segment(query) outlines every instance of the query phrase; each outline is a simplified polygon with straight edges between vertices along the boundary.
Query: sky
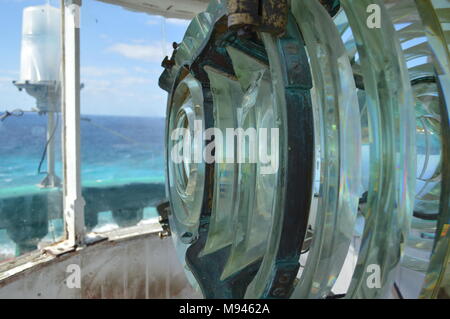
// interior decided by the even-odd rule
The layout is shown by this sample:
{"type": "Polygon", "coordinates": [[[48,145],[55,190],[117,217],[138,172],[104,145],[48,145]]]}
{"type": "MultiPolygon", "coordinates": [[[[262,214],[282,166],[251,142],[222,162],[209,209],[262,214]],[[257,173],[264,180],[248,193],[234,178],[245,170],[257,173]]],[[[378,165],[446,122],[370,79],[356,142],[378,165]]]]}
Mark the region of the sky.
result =
{"type": "MultiPolygon", "coordinates": [[[[81,12],[81,81],[84,85],[81,95],[81,114],[164,117],[165,113],[167,94],[158,87],[158,79],[163,70],[161,64],[163,57],[171,54],[171,43],[181,41],[189,22],[185,20],[167,19],[142,13],[131,12],[120,7],[91,0],[84,0],[81,12]]],[[[45,4],[47,0],[0,0],[0,111],[18,109],[31,110],[36,102],[24,92],[20,92],[10,83],[19,78],[22,16],[23,7],[45,4]]],[[[49,0],[52,5],[59,6],[59,0],[49,0]]]]}

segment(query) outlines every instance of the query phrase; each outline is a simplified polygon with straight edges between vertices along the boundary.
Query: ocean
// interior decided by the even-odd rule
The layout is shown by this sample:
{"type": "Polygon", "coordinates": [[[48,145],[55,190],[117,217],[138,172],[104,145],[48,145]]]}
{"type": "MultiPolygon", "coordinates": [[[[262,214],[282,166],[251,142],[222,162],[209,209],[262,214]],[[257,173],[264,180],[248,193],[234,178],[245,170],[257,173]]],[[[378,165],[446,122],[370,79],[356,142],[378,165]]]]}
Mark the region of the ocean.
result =
{"type": "MultiPolygon", "coordinates": [[[[137,182],[150,183],[164,183],[164,134],[165,120],[161,118],[82,115],[81,128],[81,152],[82,180],[83,186],[92,186],[105,184],[112,185],[119,185],[137,182]]],[[[46,167],[46,161],[43,162],[40,174],[38,168],[47,142],[46,133],[47,116],[30,113],[26,113],[22,116],[11,116],[0,123],[0,199],[35,190],[45,176],[46,167]]],[[[54,137],[56,149],[56,172],[60,178],[62,176],[61,153],[61,120],[58,120],[58,129],[55,133],[54,137]]],[[[5,229],[0,229],[0,256],[9,256],[15,250],[14,245],[8,237],[5,229]]],[[[112,217],[106,212],[99,215],[99,222],[102,226],[102,230],[111,229],[112,217]]],[[[53,221],[51,227],[58,235],[62,233],[62,221],[53,221]]],[[[154,210],[146,210],[144,217],[154,216],[154,210]]]]}

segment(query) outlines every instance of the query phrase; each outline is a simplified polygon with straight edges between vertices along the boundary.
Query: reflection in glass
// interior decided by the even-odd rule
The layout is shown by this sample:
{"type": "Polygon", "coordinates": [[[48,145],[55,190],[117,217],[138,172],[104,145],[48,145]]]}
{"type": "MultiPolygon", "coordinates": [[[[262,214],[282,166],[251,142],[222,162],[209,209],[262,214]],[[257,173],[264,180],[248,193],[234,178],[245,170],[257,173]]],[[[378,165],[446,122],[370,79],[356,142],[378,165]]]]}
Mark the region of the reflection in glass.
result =
{"type": "Polygon", "coordinates": [[[304,36],[310,58],[315,87],[315,104],[318,109],[317,131],[320,139],[320,179],[321,183],[318,195],[318,206],[310,251],[294,295],[297,298],[324,298],[329,294],[340,272],[347,254],[353,234],[360,194],[360,162],[361,130],[359,120],[349,124],[349,119],[360,119],[360,114],[353,75],[348,56],[337,29],[328,14],[318,2],[294,3],[292,9],[304,36]]]}
{"type": "MultiPolygon", "coordinates": [[[[222,279],[226,278],[261,258],[264,254],[271,226],[273,211],[274,197],[277,187],[278,171],[270,174],[264,173],[263,167],[267,165],[262,163],[258,153],[263,146],[258,144],[264,128],[268,134],[261,140],[268,144],[264,149],[270,154],[277,153],[278,149],[269,149],[274,137],[272,129],[277,127],[278,113],[277,106],[273,101],[273,90],[268,66],[256,59],[232,47],[228,47],[227,50],[233,62],[233,66],[243,94],[242,100],[236,109],[237,113],[235,127],[245,130],[253,130],[257,131],[256,140],[252,140],[248,137],[243,136],[237,138],[236,153],[244,156],[239,159],[238,178],[238,191],[239,197],[237,210],[232,226],[235,231],[230,256],[226,264],[222,275],[222,279]]],[[[278,143],[273,145],[279,147],[278,143]]]]}
{"type": "Polygon", "coordinates": [[[370,174],[367,206],[365,210],[365,224],[361,248],[352,282],[347,294],[347,298],[369,298],[382,297],[392,285],[395,272],[399,264],[402,251],[402,242],[409,230],[414,192],[415,166],[415,140],[414,111],[411,107],[413,98],[409,83],[409,79],[402,51],[390,17],[381,1],[360,1],[345,0],[341,1],[357,44],[366,94],[371,141],[370,148],[370,174]],[[366,15],[367,6],[376,3],[381,9],[381,28],[369,29],[361,17],[366,15]],[[378,265],[381,270],[381,287],[373,289],[366,284],[368,274],[367,267],[371,265],[378,265]]]}
{"type": "MultiPolygon", "coordinates": [[[[2,99],[14,97],[9,106],[2,100],[0,105],[9,109],[1,109],[0,126],[0,135],[2,139],[0,146],[0,263],[21,255],[47,246],[63,239],[64,229],[62,218],[62,191],[61,138],[60,93],[60,9],[47,5],[24,7],[22,18],[22,38],[11,38],[4,46],[5,52],[17,57],[20,62],[20,73],[17,65],[17,72],[20,76],[2,87],[2,99]],[[10,49],[17,47],[21,39],[21,52],[10,49]]],[[[0,69],[10,69],[12,65],[1,65],[7,61],[0,61],[0,69]]]]}

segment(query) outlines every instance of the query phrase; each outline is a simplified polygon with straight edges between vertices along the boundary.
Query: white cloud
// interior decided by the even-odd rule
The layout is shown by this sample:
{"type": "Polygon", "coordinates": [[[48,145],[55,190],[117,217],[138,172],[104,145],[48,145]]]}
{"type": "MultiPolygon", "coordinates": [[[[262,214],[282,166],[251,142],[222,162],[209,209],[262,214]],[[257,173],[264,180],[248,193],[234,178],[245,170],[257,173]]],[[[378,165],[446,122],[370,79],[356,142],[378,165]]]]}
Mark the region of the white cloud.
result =
{"type": "Polygon", "coordinates": [[[13,80],[12,78],[8,77],[0,77],[0,82],[12,82],[13,80]]]}
{"type": "Polygon", "coordinates": [[[0,70],[0,74],[4,74],[9,75],[18,76],[20,72],[17,70],[0,70]]]}
{"type": "MultiPolygon", "coordinates": [[[[107,51],[117,53],[127,58],[149,62],[154,62],[159,63],[163,60],[164,56],[164,51],[162,46],[160,43],[146,44],[136,44],[118,43],[106,49],[107,51]]],[[[171,52],[169,44],[166,44],[166,52],[171,52]]]]}
{"type": "Polygon", "coordinates": [[[84,66],[86,67],[81,67],[81,73],[82,77],[101,77],[115,75],[124,75],[128,73],[127,69],[125,68],[109,68],[111,67],[106,68],[102,68],[94,66],[84,66]]]}
{"type": "Polygon", "coordinates": [[[97,79],[94,78],[86,81],[86,85],[82,92],[82,114],[99,114],[147,116],[164,116],[165,112],[166,98],[165,92],[161,91],[157,85],[156,79],[132,75],[134,72],[130,68],[130,75],[122,77],[105,79],[101,78],[97,79]]]}
{"type": "MultiPolygon", "coordinates": [[[[5,88],[11,87],[12,89],[13,85],[12,81],[13,83],[14,78],[10,76],[7,75],[3,76],[0,75],[0,87],[7,87],[5,88]]],[[[18,79],[16,78],[14,79],[16,80],[18,79]]]]}
{"type": "Polygon", "coordinates": [[[144,39],[133,39],[130,41],[134,44],[145,44],[147,41],[144,39]]]}
{"type": "Polygon", "coordinates": [[[158,17],[155,16],[146,21],[147,26],[148,25],[161,25],[164,18],[167,24],[169,24],[177,26],[187,27],[189,25],[190,21],[191,20],[178,19],[174,18],[170,18],[158,17]]]}
{"type": "Polygon", "coordinates": [[[159,19],[153,18],[152,18],[146,21],[147,26],[148,25],[158,25],[162,22],[157,20],[159,19]]]}
{"type": "Polygon", "coordinates": [[[149,85],[153,82],[150,79],[142,77],[137,77],[129,76],[119,79],[117,82],[118,84],[123,86],[126,87],[138,85],[149,85]]]}
{"type": "MultiPolygon", "coordinates": [[[[91,66],[86,66],[82,68],[82,83],[84,84],[84,88],[82,92],[89,94],[102,95],[106,94],[110,96],[127,96],[131,97],[133,90],[143,86],[148,87],[157,87],[157,83],[155,81],[150,75],[150,73],[144,73],[145,69],[144,68],[136,70],[136,68],[127,69],[125,68],[99,67],[91,66]]],[[[1,83],[1,77],[0,79],[0,85],[1,83]]]]}
{"type": "Polygon", "coordinates": [[[102,79],[89,79],[85,81],[84,82],[84,89],[81,91],[82,93],[87,92],[97,93],[98,92],[113,92],[113,89],[112,82],[108,80],[102,79]]]}
{"type": "Polygon", "coordinates": [[[102,41],[111,43],[112,41],[113,43],[113,40],[111,36],[105,33],[101,33],[103,34],[99,34],[99,37],[102,41]]]}
{"type": "Polygon", "coordinates": [[[151,71],[149,68],[147,68],[136,66],[137,67],[133,67],[133,72],[143,74],[148,74],[152,73],[152,69],[151,71]]]}
{"type": "Polygon", "coordinates": [[[165,20],[167,21],[167,23],[174,25],[180,26],[184,26],[186,27],[190,24],[190,20],[179,19],[173,18],[169,18],[165,20]]]}

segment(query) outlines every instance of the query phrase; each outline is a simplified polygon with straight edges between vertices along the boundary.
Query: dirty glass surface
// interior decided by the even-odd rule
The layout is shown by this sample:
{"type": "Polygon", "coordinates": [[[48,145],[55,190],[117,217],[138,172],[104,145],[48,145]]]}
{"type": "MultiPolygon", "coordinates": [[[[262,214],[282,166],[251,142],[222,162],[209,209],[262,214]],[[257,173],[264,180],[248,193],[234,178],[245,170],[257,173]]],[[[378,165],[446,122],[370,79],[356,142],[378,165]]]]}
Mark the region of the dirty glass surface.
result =
{"type": "Polygon", "coordinates": [[[81,92],[81,172],[83,197],[85,201],[85,223],[87,232],[102,233],[120,228],[144,225],[155,221],[157,217],[156,205],[165,198],[165,115],[167,94],[158,88],[158,79],[161,69],[161,62],[166,55],[170,56],[173,48],[166,40],[180,41],[188,23],[180,20],[173,24],[161,17],[128,11],[120,7],[94,1],[83,2],[81,20],[81,81],[83,85],[81,92]],[[118,28],[117,21],[121,21],[122,27],[118,28]]]}
{"type": "Polygon", "coordinates": [[[60,69],[60,9],[49,5],[32,5],[24,3],[4,3],[0,15],[2,50],[0,61],[0,134],[2,142],[0,144],[0,264],[11,261],[16,257],[47,246],[62,240],[64,236],[64,229],[62,215],[62,183],[63,179],[61,158],[60,69]]]}
{"type": "Polygon", "coordinates": [[[347,53],[335,25],[324,8],[317,2],[293,3],[292,10],[304,36],[310,58],[316,99],[314,104],[318,109],[319,120],[320,156],[321,183],[318,195],[318,205],[315,224],[313,228],[314,233],[308,258],[294,294],[295,298],[323,298],[329,294],[340,272],[347,254],[353,234],[360,195],[360,185],[361,129],[359,120],[349,123],[349,119],[360,119],[360,114],[353,74],[347,53]]]}

